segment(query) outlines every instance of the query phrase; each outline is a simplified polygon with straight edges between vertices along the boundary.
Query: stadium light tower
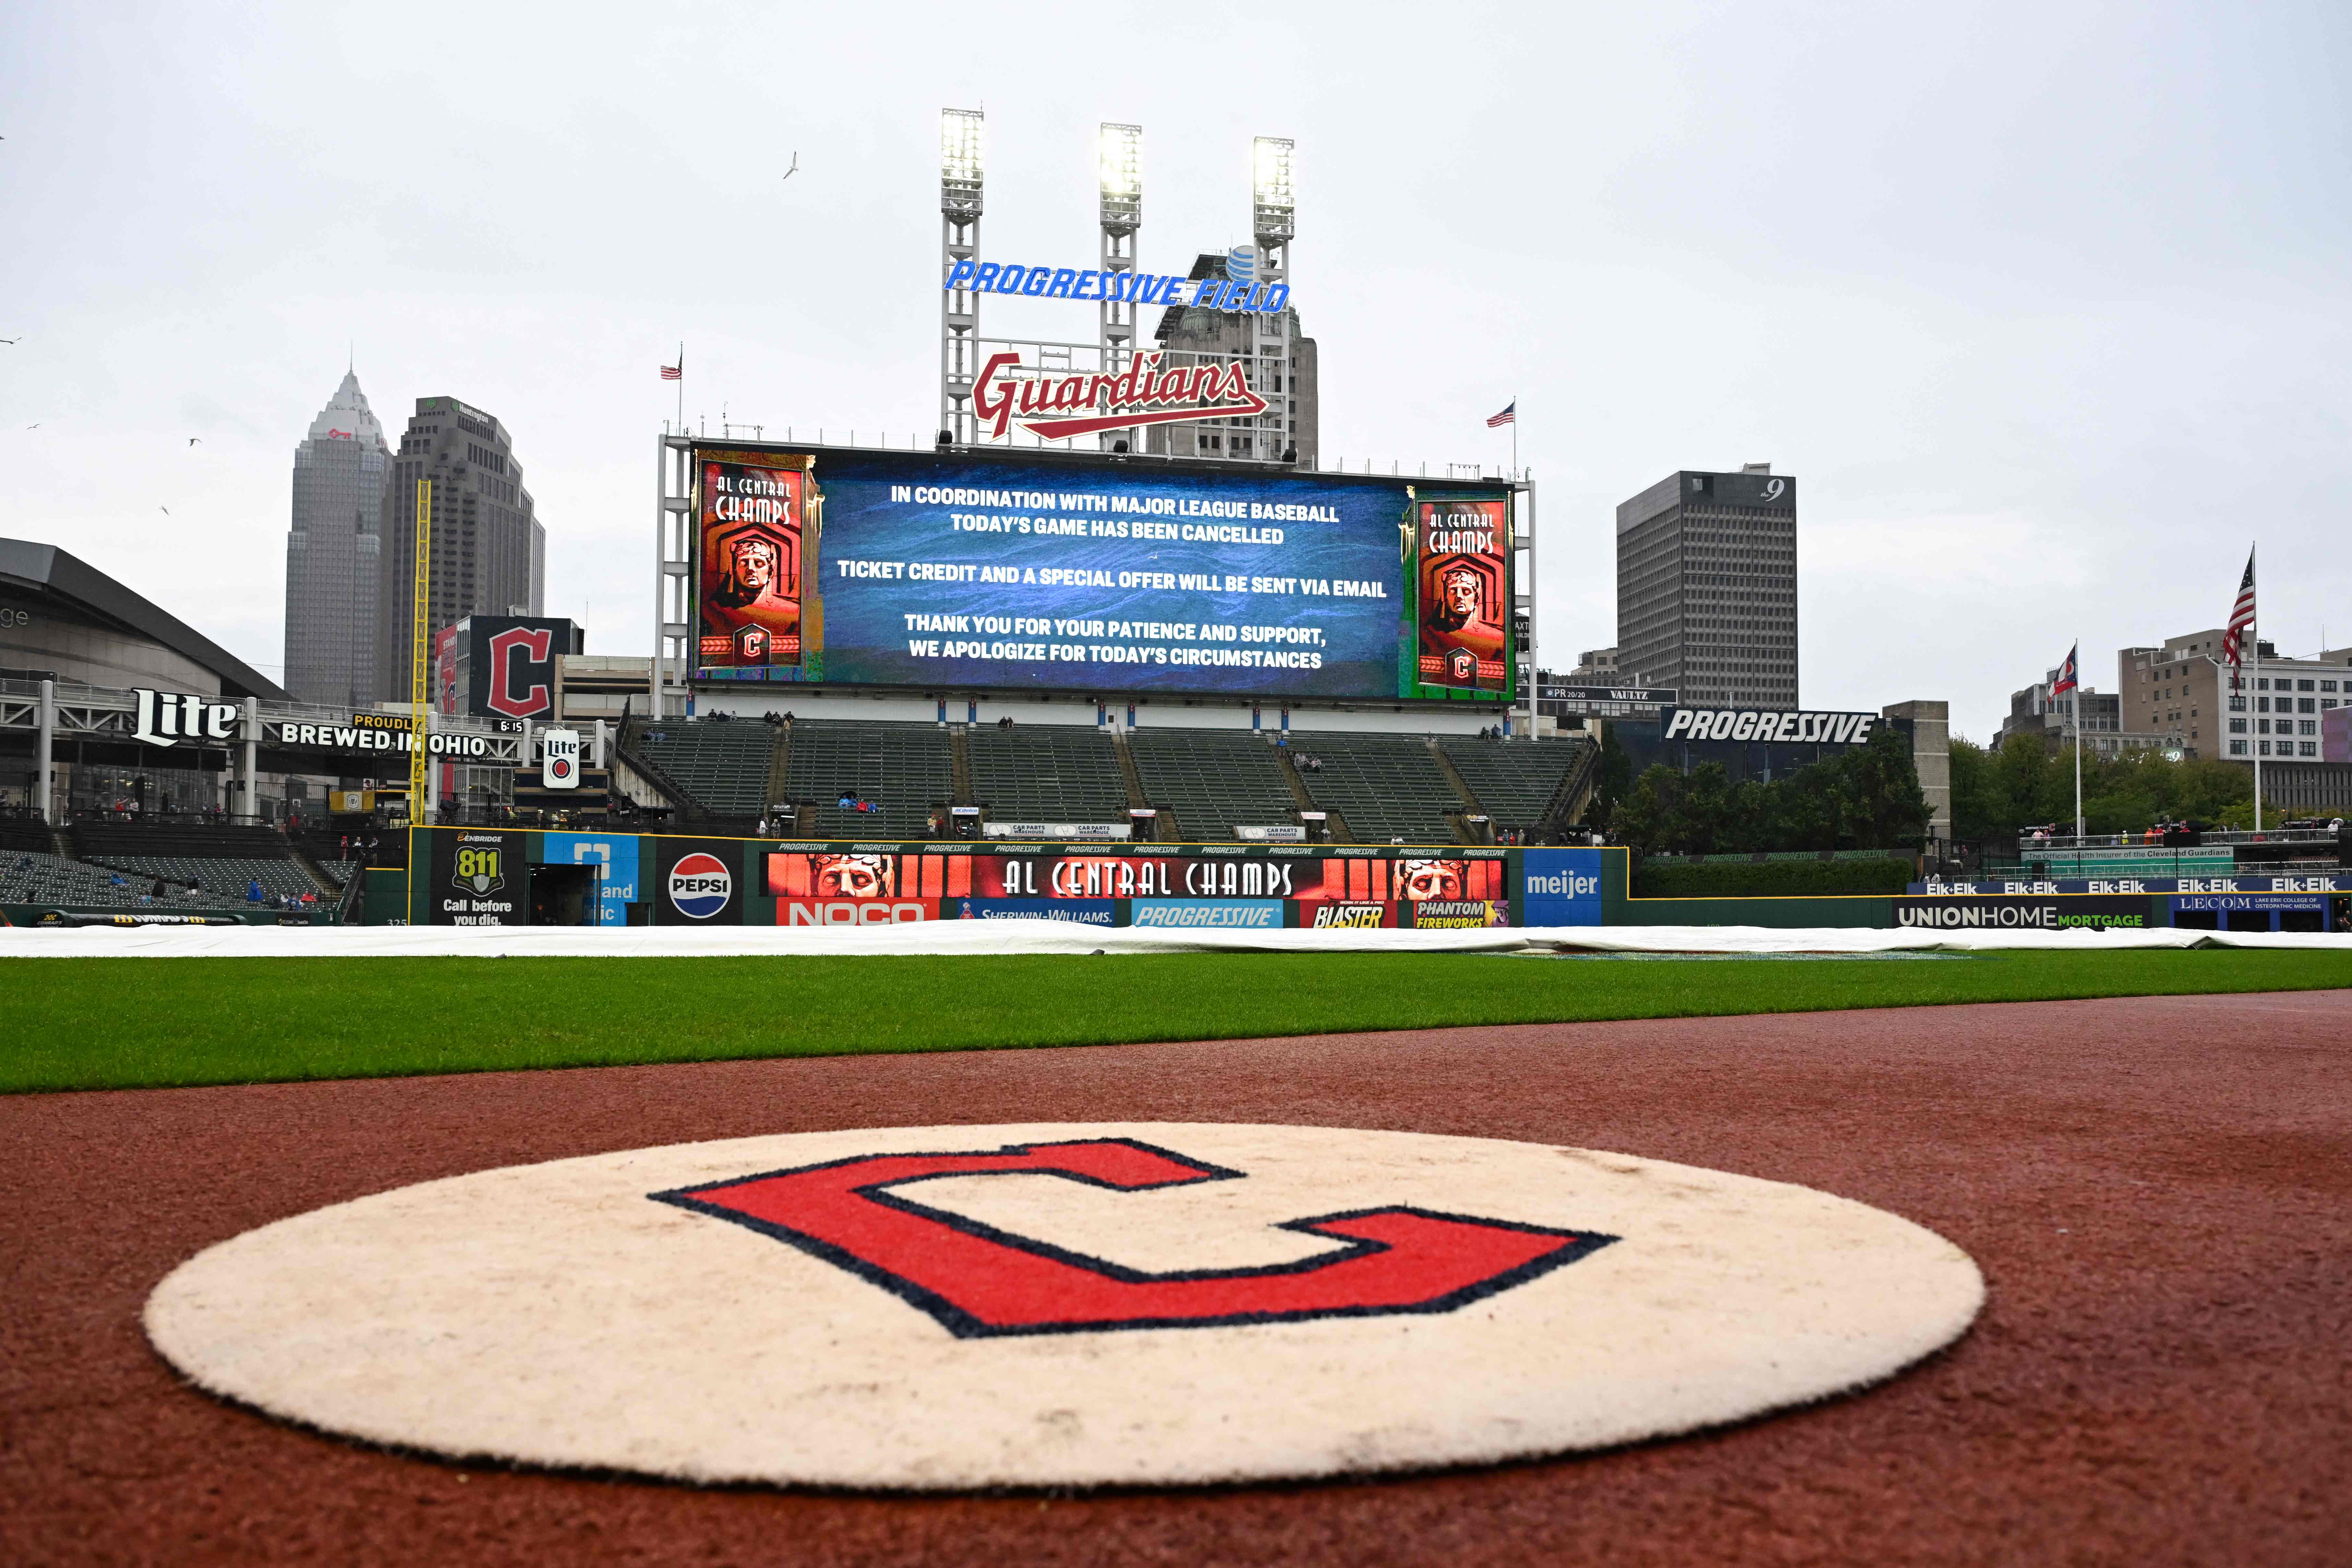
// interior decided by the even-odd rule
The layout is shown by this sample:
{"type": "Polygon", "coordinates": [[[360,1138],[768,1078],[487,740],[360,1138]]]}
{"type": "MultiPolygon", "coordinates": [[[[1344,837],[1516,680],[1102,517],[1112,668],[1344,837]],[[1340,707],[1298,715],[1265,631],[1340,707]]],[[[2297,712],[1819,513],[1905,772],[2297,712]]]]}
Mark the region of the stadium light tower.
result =
{"type": "MultiPolygon", "coordinates": [[[[1295,233],[1294,141],[1288,138],[1258,137],[1254,140],[1252,154],[1253,202],[1252,231],[1257,253],[1257,275],[1267,288],[1287,283],[1289,246],[1295,233]]],[[[1255,322],[1256,384],[1280,390],[1267,395],[1270,407],[1259,422],[1259,449],[1269,454],[1288,454],[1297,451],[1297,372],[1290,343],[1293,315],[1286,309],[1277,314],[1252,317],[1255,322]]]]}
{"type": "MultiPolygon", "coordinates": [[[[1098,342],[1103,371],[1115,374],[1123,371],[1134,350],[1135,307],[1131,301],[1117,297],[1124,292],[1136,266],[1136,240],[1140,223],[1142,131],[1139,125],[1103,121],[1098,135],[1100,266],[1106,274],[1123,275],[1116,283],[1107,276],[1098,311],[1098,342]]],[[[1124,440],[1132,450],[1132,430],[1104,431],[1098,438],[1100,449],[1109,450],[1124,440]]]]}
{"type": "MultiPolygon", "coordinates": [[[[942,282],[951,277],[958,261],[976,261],[983,206],[982,110],[943,109],[941,120],[940,170],[940,208],[942,218],[942,282]]],[[[977,371],[977,294],[967,287],[943,290],[940,428],[948,439],[962,444],[976,439],[971,397],[977,371]]]]}

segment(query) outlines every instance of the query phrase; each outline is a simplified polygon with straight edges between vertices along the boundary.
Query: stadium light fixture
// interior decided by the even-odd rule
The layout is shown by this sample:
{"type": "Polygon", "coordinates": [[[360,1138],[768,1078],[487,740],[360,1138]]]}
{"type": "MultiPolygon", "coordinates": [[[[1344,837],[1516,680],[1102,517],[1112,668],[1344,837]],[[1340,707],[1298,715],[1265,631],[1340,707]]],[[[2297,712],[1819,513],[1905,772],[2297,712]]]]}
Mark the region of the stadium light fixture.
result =
{"type": "Polygon", "coordinates": [[[941,213],[958,216],[978,216],[983,208],[982,130],[985,111],[943,109],[941,120],[941,213]]]}
{"type": "Polygon", "coordinates": [[[1138,125],[1102,121],[1099,129],[1098,152],[1101,226],[1115,232],[1128,232],[1139,226],[1140,213],[1142,128],[1138,125]]]}
{"type": "Polygon", "coordinates": [[[1258,137],[1253,146],[1254,233],[1261,245],[1279,243],[1291,238],[1295,232],[1294,139],[1258,137]]]}

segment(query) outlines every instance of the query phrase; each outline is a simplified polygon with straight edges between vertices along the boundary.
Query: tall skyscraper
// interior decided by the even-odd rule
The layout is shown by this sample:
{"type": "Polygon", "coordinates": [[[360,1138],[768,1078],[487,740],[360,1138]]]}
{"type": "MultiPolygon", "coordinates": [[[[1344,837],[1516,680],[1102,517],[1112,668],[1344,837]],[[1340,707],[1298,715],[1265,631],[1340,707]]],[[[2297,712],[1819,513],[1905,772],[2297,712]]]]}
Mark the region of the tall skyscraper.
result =
{"type": "MultiPolygon", "coordinates": [[[[1218,418],[1150,426],[1144,430],[1145,450],[1155,454],[1274,461],[1295,450],[1299,464],[1312,466],[1319,452],[1319,365],[1317,342],[1300,334],[1297,312],[1292,308],[1270,316],[1178,306],[1164,310],[1148,353],[1159,349],[1163,367],[1241,363],[1245,368],[1250,386],[1270,405],[1263,416],[1218,418]]],[[[1189,276],[1193,280],[1232,277],[1233,258],[1201,252],[1189,276]]]]}
{"type": "Polygon", "coordinates": [[[390,460],[383,429],[353,374],[349,371],[295,451],[291,521],[287,547],[284,686],[298,700],[330,705],[367,704],[374,700],[379,565],[379,511],[390,460]]]}
{"type": "Polygon", "coordinates": [[[494,416],[448,396],[418,399],[383,490],[376,666],[380,696],[404,700],[410,692],[418,482],[432,481],[428,609],[428,650],[442,629],[473,614],[539,616],[543,609],[545,537],[505,429],[494,416]]]}
{"type": "Polygon", "coordinates": [[[1737,473],[1676,472],[1617,508],[1618,668],[1630,684],[1676,689],[1684,704],[1790,709],[1798,705],[1795,480],[1770,473],[1769,464],[1751,464],[1737,473]]]}

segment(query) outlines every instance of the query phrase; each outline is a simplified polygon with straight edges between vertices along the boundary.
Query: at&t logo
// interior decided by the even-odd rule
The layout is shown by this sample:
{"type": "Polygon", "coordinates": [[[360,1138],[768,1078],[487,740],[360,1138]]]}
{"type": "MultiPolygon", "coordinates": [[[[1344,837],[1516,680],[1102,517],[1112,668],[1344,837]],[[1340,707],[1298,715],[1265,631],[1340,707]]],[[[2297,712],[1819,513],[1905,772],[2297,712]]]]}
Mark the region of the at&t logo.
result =
{"type": "Polygon", "coordinates": [[[667,895],[675,909],[691,920],[706,920],[723,911],[731,893],[731,875],[724,862],[710,853],[696,852],[681,858],[672,868],[667,879],[667,895]]]}

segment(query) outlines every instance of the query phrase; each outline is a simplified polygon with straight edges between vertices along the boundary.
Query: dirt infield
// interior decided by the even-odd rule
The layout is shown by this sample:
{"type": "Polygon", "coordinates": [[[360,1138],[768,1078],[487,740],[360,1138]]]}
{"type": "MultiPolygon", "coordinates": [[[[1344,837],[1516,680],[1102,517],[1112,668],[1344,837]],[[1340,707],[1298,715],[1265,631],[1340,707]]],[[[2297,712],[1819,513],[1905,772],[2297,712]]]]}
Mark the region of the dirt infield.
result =
{"type": "Polygon", "coordinates": [[[11,1562],[656,1563],[1793,1563],[1822,1562],[2342,1563],[2352,1484],[2352,991],[1514,1027],[1204,1044],[795,1060],[0,1100],[0,1247],[8,1297],[0,1319],[0,1557],[11,1562]],[[1513,1138],[1613,1149],[1816,1186],[1919,1220],[1972,1253],[1991,1286],[1985,1317],[1958,1347],[1880,1391],[1710,1436],[1582,1459],[1366,1484],[1072,1498],[880,1499],[684,1489],[458,1468],[364,1450],[275,1424],[185,1390],[144,1343],[138,1310],[155,1281],[191,1252],[276,1217],[415,1181],[504,1164],[685,1140],[877,1124],[1098,1119],[1286,1121],[1513,1138]]]}

